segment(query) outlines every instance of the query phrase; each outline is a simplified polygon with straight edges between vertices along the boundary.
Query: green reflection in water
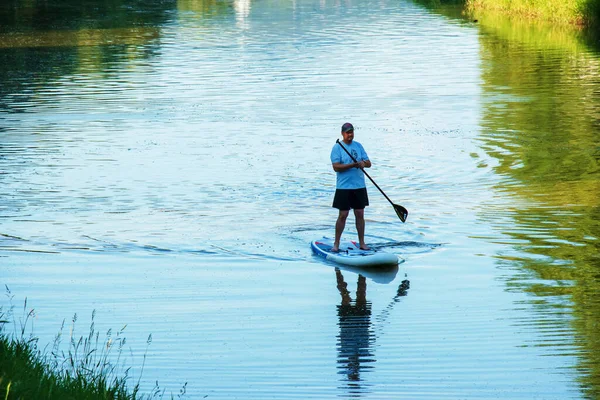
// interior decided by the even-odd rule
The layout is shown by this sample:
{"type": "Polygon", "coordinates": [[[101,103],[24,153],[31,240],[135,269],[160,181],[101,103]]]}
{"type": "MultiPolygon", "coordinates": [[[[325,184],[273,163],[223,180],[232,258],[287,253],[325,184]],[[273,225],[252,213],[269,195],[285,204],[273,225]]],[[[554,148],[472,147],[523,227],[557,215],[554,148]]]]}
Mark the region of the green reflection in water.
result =
{"type": "Polygon", "coordinates": [[[462,23],[476,22],[480,31],[482,92],[481,145],[498,163],[494,169],[501,179],[496,187],[500,200],[481,213],[481,219],[512,239],[491,238],[511,245],[515,249],[498,255],[498,266],[509,271],[506,278],[507,290],[518,290],[533,294],[528,304],[540,313],[538,320],[523,323],[533,325],[542,333],[543,339],[535,344],[552,348],[555,355],[577,355],[579,361],[576,368],[582,390],[588,398],[600,398],[600,261],[600,53],[596,33],[576,26],[556,26],[548,23],[511,19],[498,14],[479,11],[474,14],[465,12],[460,2],[449,0],[416,0],[433,11],[462,23]]]}
{"type": "Polygon", "coordinates": [[[225,1],[217,0],[177,0],[176,5],[178,12],[183,13],[189,13],[195,17],[200,16],[204,18],[224,15],[233,14],[235,8],[239,8],[241,3],[244,3],[248,7],[252,1],[248,0],[225,1]]]}
{"type": "Polygon", "coordinates": [[[553,324],[554,338],[539,344],[559,347],[557,354],[578,354],[580,383],[586,395],[596,399],[600,394],[600,210],[600,80],[600,58],[583,43],[580,30],[541,25],[521,24],[492,17],[479,16],[482,66],[482,147],[499,162],[494,171],[502,178],[496,190],[519,207],[513,210],[499,209],[482,217],[516,241],[516,254],[499,256],[501,264],[517,271],[508,282],[509,288],[516,287],[535,295],[533,303],[541,311],[540,322],[553,324]],[[571,335],[559,335],[561,325],[569,326],[575,335],[575,343],[568,343],[571,335]]]}
{"type": "Polygon", "coordinates": [[[153,1],[139,0],[66,0],[57,1],[35,0],[6,0],[0,3],[0,33],[25,32],[38,32],[67,30],[96,29],[109,29],[154,26],[169,19],[169,11],[174,10],[176,1],[172,0],[153,1]]]}
{"type": "Polygon", "coordinates": [[[211,0],[167,0],[157,1],[131,0],[64,0],[53,2],[42,0],[9,0],[0,2],[0,109],[19,112],[24,110],[14,108],[15,98],[26,100],[47,83],[74,74],[109,73],[118,66],[135,64],[152,57],[159,52],[163,27],[175,19],[185,18],[202,19],[245,12],[250,8],[250,0],[237,0],[230,2],[211,0]]]}
{"type": "Polygon", "coordinates": [[[18,103],[14,98],[25,100],[46,83],[76,73],[105,73],[115,66],[136,62],[153,56],[158,49],[161,25],[168,21],[175,6],[175,1],[146,2],[139,0],[84,1],[66,0],[58,2],[15,0],[0,3],[0,109],[12,111],[24,111],[8,105],[18,103]]]}

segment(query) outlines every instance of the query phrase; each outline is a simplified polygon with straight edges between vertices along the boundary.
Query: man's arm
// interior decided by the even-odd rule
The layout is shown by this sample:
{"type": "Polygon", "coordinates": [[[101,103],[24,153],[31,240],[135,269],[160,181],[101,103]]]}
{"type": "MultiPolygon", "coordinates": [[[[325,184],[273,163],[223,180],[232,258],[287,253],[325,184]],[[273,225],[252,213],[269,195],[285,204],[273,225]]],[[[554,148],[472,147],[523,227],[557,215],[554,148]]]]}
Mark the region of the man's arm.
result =
{"type": "Polygon", "coordinates": [[[335,172],[342,172],[348,170],[352,168],[370,168],[372,164],[371,164],[370,160],[363,160],[365,161],[361,161],[347,164],[339,163],[333,163],[332,165],[335,172]]]}

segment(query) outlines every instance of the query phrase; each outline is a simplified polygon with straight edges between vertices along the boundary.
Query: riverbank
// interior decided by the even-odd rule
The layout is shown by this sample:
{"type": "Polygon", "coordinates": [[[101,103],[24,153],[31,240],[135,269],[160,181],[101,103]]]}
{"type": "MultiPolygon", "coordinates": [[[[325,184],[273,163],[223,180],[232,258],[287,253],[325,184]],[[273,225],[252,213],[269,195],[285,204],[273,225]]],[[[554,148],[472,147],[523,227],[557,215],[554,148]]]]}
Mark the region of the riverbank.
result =
{"type": "MultiPolygon", "coordinates": [[[[143,395],[139,394],[139,380],[131,389],[128,384],[131,378],[129,374],[130,369],[119,366],[125,341],[122,330],[114,334],[109,330],[104,341],[100,341],[100,334],[94,329],[93,315],[88,336],[77,339],[71,336],[69,340],[69,347],[66,352],[61,349],[62,328],[57,336],[50,352],[38,349],[38,339],[26,333],[29,324],[36,314],[31,309],[18,322],[11,318],[12,309],[5,313],[0,306],[0,399],[76,399],[80,400],[111,399],[126,400],[163,398],[165,392],[156,387],[151,394],[143,395]],[[5,328],[12,322],[16,332],[8,334],[5,328]]],[[[72,322],[71,335],[77,319],[75,315],[72,322]]],[[[149,336],[148,345],[152,341],[149,336]]]]}
{"type": "Polygon", "coordinates": [[[522,1],[500,0],[466,0],[466,9],[471,12],[482,10],[500,12],[507,15],[533,19],[550,21],[554,23],[571,24],[590,27],[596,26],[600,18],[600,0],[572,0],[568,1],[560,0],[534,0],[522,1]]]}

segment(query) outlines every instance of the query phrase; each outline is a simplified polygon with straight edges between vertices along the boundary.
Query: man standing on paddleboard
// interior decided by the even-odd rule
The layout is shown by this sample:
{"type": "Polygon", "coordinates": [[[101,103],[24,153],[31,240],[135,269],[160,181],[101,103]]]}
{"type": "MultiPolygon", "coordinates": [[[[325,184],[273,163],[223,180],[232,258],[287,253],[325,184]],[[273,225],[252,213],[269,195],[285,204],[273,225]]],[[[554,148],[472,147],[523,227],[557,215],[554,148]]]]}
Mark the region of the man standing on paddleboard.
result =
{"type": "Polygon", "coordinates": [[[365,225],[364,214],[364,208],[369,204],[364,175],[362,168],[371,168],[371,163],[362,145],[354,140],[354,126],[350,123],[344,123],[341,129],[342,141],[335,144],[331,152],[331,160],[333,168],[337,175],[336,190],[332,206],[340,211],[335,226],[335,239],[332,251],[338,251],[341,238],[350,209],[354,209],[355,220],[360,249],[369,249],[364,240],[365,225]]]}

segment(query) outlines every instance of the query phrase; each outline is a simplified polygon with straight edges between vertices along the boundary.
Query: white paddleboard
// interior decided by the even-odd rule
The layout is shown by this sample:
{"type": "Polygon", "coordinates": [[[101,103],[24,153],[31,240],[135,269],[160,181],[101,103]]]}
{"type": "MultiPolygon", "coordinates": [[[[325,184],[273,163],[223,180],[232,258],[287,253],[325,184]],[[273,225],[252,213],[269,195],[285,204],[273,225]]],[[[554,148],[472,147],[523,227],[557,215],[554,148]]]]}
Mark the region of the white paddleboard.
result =
{"type": "Polygon", "coordinates": [[[339,252],[332,252],[333,240],[327,238],[311,241],[311,248],[315,254],[328,260],[339,264],[360,267],[392,266],[399,264],[399,259],[397,255],[380,250],[364,250],[360,249],[359,244],[353,241],[341,242],[339,248],[339,252]]]}

